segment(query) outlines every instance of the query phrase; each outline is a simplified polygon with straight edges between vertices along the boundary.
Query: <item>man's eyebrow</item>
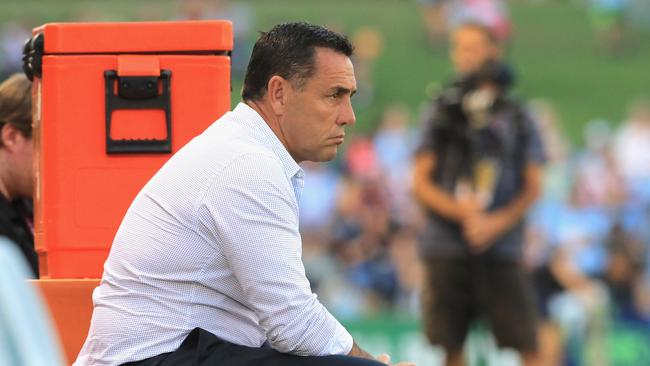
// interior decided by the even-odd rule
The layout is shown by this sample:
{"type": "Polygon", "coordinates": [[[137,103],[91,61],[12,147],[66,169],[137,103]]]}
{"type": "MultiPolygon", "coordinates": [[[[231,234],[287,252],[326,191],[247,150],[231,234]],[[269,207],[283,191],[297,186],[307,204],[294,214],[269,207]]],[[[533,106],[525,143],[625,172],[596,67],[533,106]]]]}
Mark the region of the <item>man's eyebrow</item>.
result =
{"type": "Polygon", "coordinates": [[[336,87],[330,88],[331,92],[338,94],[338,95],[349,94],[352,96],[357,92],[357,89],[352,89],[344,87],[338,86],[336,87]]]}

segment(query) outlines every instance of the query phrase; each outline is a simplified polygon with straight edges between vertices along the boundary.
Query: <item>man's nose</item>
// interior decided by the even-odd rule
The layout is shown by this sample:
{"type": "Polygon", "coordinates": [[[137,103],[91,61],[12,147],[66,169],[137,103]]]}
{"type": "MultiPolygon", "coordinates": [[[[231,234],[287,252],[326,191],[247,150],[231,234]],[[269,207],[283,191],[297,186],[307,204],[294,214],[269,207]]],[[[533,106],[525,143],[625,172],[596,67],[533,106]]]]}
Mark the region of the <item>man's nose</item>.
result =
{"type": "Polygon", "coordinates": [[[348,97],[341,107],[339,113],[339,117],[337,123],[340,125],[353,125],[356,121],[355,114],[352,105],[351,99],[348,97]]]}

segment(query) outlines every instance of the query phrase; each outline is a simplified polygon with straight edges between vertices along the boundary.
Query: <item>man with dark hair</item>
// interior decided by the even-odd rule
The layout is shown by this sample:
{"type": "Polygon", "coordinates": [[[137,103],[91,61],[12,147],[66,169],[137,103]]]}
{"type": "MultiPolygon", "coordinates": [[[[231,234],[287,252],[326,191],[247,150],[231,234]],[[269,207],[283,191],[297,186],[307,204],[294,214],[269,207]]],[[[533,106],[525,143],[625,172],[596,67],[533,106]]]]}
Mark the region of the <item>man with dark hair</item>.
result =
{"type": "Polygon", "coordinates": [[[23,74],[15,74],[0,85],[0,236],[6,236],[19,247],[31,269],[34,277],[38,278],[38,261],[34,247],[31,203],[27,201],[32,199],[33,181],[32,152],[33,148],[32,133],[31,100],[31,83],[23,74]]]}
{"type": "Polygon", "coordinates": [[[353,52],[352,46],[347,39],[322,27],[301,23],[289,23],[262,34],[256,45],[247,69],[242,96],[243,100],[260,100],[267,91],[267,84],[272,75],[278,75],[287,80],[292,80],[298,87],[303,88],[306,82],[316,71],[314,54],[317,48],[329,49],[349,58],[353,52]]]}
{"type": "MultiPolygon", "coordinates": [[[[243,94],[244,101],[175,154],[145,186],[131,205],[114,239],[101,284],[93,295],[94,311],[88,337],[75,365],[351,365],[382,365],[356,345],[348,332],[319,302],[310,289],[301,259],[301,240],[298,228],[298,201],[305,176],[298,162],[332,160],[344,138],[346,126],[354,124],[355,118],[350,99],[357,87],[350,58],[353,49],[346,38],[319,26],[302,23],[280,24],[262,35],[255,45],[247,72],[243,94]]],[[[388,363],[388,356],[382,355],[378,361],[388,363]]]]}
{"type": "Polygon", "coordinates": [[[424,328],[431,343],[444,346],[447,365],[463,365],[462,348],[472,323],[478,319],[486,320],[500,347],[516,348],[526,365],[537,365],[536,315],[530,284],[522,267],[523,217],[539,194],[542,164],[544,160],[542,145],[533,122],[520,103],[505,94],[513,80],[513,75],[501,60],[501,47],[489,29],[479,24],[469,23],[456,29],[451,38],[451,57],[459,78],[435,100],[426,119],[422,143],[415,158],[414,175],[414,193],[427,211],[428,224],[422,234],[421,253],[425,264],[426,274],[423,296],[423,314],[424,328]]]}

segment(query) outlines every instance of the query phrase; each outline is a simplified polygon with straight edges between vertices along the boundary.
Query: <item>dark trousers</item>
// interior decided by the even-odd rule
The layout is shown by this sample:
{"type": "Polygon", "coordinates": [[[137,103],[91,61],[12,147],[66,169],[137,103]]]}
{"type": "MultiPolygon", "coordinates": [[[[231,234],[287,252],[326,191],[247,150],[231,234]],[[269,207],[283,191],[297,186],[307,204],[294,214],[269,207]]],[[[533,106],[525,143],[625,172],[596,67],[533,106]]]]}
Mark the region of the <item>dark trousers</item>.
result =
{"type": "Polygon", "coordinates": [[[503,260],[494,260],[479,256],[466,257],[468,258],[444,259],[430,258],[426,260],[426,274],[422,297],[422,313],[425,332],[431,344],[441,345],[446,349],[452,351],[461,350],[472,323],[476,320],[481,319],[487,322],[500,347],[511,348],[523,353],[533,353],[537,351],[537,316],[533,292],[528,275],[519,262],[503,260]]]}
{"type": "Polygon", "coordinates": [[[194,328],[176,351],[159,355],[145,360],[128,363],[122,366],[252,366],[305,366],[309,365],[320,366],[386,366],[379,362],[360,358],[339,355],[325,356],[298,356],[281,353],[271,348],[256,348],[237,345],[227,342],[200,328],[194,328]]]}

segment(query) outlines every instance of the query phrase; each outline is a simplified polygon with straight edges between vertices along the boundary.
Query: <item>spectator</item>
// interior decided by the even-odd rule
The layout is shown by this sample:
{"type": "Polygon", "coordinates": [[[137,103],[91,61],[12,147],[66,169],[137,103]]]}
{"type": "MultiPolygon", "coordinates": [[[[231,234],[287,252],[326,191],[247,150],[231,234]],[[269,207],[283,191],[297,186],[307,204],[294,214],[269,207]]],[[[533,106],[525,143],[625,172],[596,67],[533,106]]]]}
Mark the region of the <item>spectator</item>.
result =
{"type": "Polygon", "coordinates": [[[407,108],[402,105],[396,104],[388,107],[384,112],[381,124],[373,139],[374,151],[376,151],[377,160],[381,174],[385,178],[392,214],[396,220],[403,224],[410,225],[414,224],[416,211],[410,194],[411,182],[409,173],[411,169],[411,159],[413,152],[413,148],[416,144],[416,131],[409,126],[410,114],[407,108]]]}
{"type": "Polygon", "coordinates": [[[608,52],[617,53],[623,50],[626,39],[626,34],[628,30],[625,13],[629,2],[628,0],[590,0],[589,5],[589,13],[594,33],[600,45],[605,48],[608,52]]]}
{"type": "Polygon", "coordinates": [[[447,12],[450,0],[417,0],[421,7],[421,12],[426,30],[427,39],[432,46],[442,42],[447,36],[447,12]]]}
{"type": "Polygon", "coordinates": [[[646,249],[643,245],[628,234],[624,230],[620,225],[616,225],[611,232],[607,242],[608,256],[608,262],[605,274],[605,280],[610,290],[611,297],[613,308],[613,318],[616,320],[635,323],[639,323],[643,325],[650,325],[650,317],[646,317],[639,305],[637,290],[642,284],[643,269],[646,249]]]}
{"type": "Polygon", "coordinates": [[[32,152],[33,148],[32,133],[31,98],[31,83],[23,74],[15,74],[0,85],[0,235],[4,235],[17,244],[31,268],[33,276],[37,278],[39,273],[37,255],[34,248],[32,208],[30,201],[32,197],[33,183],[32,152]]]}
{"type": "Polygon", "coordinates": [[[356,30],[351,39],[355,48],[355,54],[353,61],[358,82],[358,91],[355,100],[355,107],[360,108],[368,107],[373,101],[376,93],[374,85],[373,72],[377,59],[383,51],[384,43],[384,35],[378,29],[370,27],[362,27],[356,30]]]}
{"type": "Polygon", "coordinates": [[[15,21],[11,21],[4,24],[0,30],[0,55],[1,57],[0,74],[3,78],[21,70],[22,66],[22,51],[25,40],[30,37],[30,32],[28,28],[19,22],[15,21]]]}
{"type": "Polygon", "coordinates": [[[553,210],[536,211],[533,226],[542,232],[548,253],[547,262],[535,270],[534,278],[541,315],[540,338],[545,365],[557,365],[563,359],[571,364],[579,364],[581,357],[579,346],[597,341],[602,334],[602,311],[607,305],[607,299],[603,284],[596,279],[604,273],[607,260],[604,243],[610,229],[611,216],[593,198],[585,188],[584,179],[579,176],[574,182],[567,201],[554,206],[553,210]]]}
{"type": "Polygon", "coordinates": [[[646,99],[639,99],[632,103],[629,109],[627,120],[623,123],[615,138],[614,147],[614,154],[627,185],[630,190],[632,195],[638,199],[650,202],[650,189],[647,188],[650,181],[650,100],[646,99]]]}
{"type": "Polygon", "coordinates": [[[302,166],[306,173],[305,186],[300,198],[300,229],[302,233],[315,233],[320,235],[324,235],[326,230],[330,227],[333,219],[336,202],[336,198],[340,181],[337,173],[328,165],[320,165],[309,162],[304,162],[302,166]]]}
{"type": "Polygon", "coordinates": [[[567,199],[570,187],[568,161],[570,157],[570,146],[562,128],[563,124],[555,108],[550,102],[543,100],[532,100],[530,104],[531,111],[534,113],[538,128],[540,132],[545,149],[548,161],[545,167],[543,196],[540,203],[548,201],[556,203],[567,199]]]}
{"type": "Polygon", "coordinates": [[[586,148],[578,156],[577,174],[580,181],[580,194],[585,195],[584,199],[589,200],[587,205],[605,209],[616,210],[625,200],[627,193],[619,165],[613,155],[611,145],[611,127],[607,121],[595,119],[589,122],[585,128],[585,134],[586,148]]]}
{"type": "Polygon", "coordinates": [[[390,238],[390,249],[391,260],[395,267],[399,284],[399,292],[395,306],[396,310],[401,314],[409,314],[414,316],[419,314],[419,304],[421,288],[422,270],[422,266],[419,260],[417,250],[417,231],[407,226],[404,226],[394,231],[390,238]]]}
{"type": "Polygon", "coordinates": [[[539,356],[541,365],[558,366],[562,363],[564,350],[561,328],[549,315],[547,303],[550,297],[560,292],[564,289],[556,277],[550,265],[555,257],[554,248],[548,234],[558,223],[556,212],[562,208],[570,190],[570,180],[569,147],[561,128],[561,121],[553,105],[544,100],[535,100],[530,102],[531,109],[535,117],[547,155],[548,161],[545,167],[542,197],[529,215],[530,221],[526,233],[525,258],[527,267],[533,274],[533,282],[536,294],[540,318],[538,334],[539,342],[539,356]]]}

